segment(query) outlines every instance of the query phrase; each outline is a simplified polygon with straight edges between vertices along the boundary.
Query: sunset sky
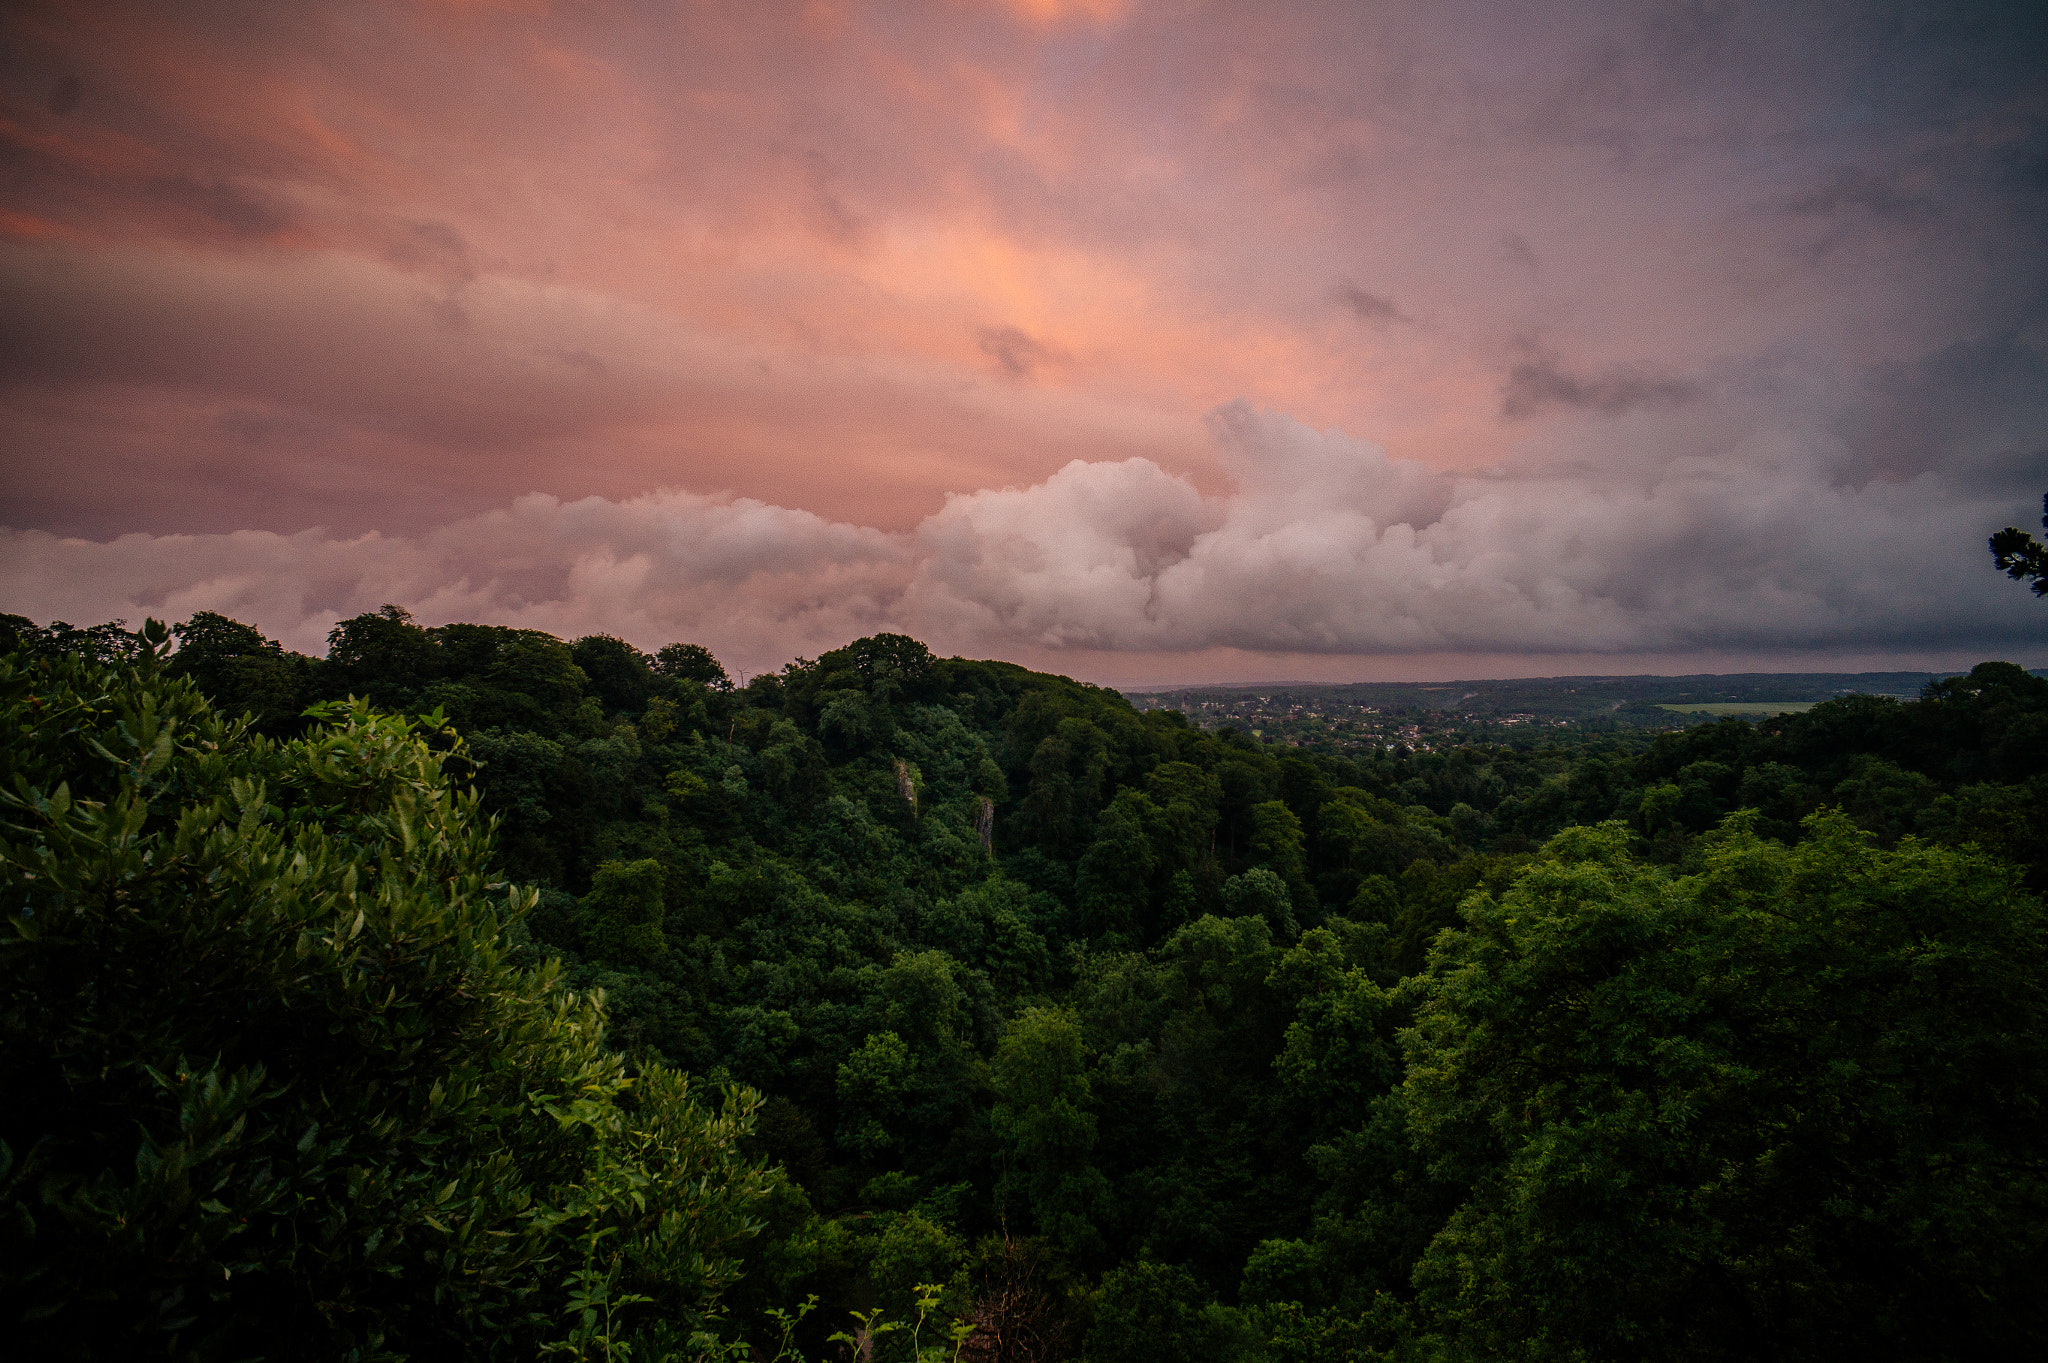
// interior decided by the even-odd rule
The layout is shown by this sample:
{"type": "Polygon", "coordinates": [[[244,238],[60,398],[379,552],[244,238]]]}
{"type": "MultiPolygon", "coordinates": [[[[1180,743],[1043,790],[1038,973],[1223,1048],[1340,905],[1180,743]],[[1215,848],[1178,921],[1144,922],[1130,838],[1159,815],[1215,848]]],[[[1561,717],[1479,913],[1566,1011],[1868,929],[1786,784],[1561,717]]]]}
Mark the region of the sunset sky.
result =
{"type": "Polygon", "coordinates": [[[0,610],[79,623],[218,609],[316,654],[335,619],[396,601],[426,623],[466,620],[704,645],[750,671],[886,629],[1111,684],[1965,665],[1989,656],[2048,665],[2048,606],[1992,570],[1984,537],[2007,523],[2037,528],[2048,479],[2048,10],[2038,4],[1305,3],[1084,0],[252,3],[7,5],[0,35],[0,610]]]}

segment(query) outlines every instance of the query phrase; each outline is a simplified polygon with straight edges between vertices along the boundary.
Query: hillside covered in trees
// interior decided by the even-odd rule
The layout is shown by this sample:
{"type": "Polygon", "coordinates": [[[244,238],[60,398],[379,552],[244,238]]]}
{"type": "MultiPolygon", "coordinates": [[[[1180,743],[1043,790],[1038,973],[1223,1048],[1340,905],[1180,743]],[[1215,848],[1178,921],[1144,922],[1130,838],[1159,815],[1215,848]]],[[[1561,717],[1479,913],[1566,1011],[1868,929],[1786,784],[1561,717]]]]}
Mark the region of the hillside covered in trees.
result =
{"type": "MultiPolygon", "coordinates": [[[[396,726],[425,754],[433,800],[471,785],[497,836],[462,855],[514,1011],[602,992],[609,1061],[558,1037],[556,1069],[592,1068],[604,1102],[668,1092],[697,1162],[759,1229],[725,1228],[619,1312],[648,1357],[824,1357],[1145,1360],[1444,1358],[2000,1357],[2041,1343],[2048,1326],[2048,1172],[2042,1135],[2048,1004],[2048,680],[1992,662],[1907,700],[1848,695],[1799,714],[1698,725],[1625,748],[1595,740],[1362,753],[1276,745],[1012,664],[937,658],[913,638],[879,635],[736,686],[707,651],[462,624],[424,629],[390,607],[337,625],[325,659],[290,654],[248,626],[204,613],[176,627],[175,653],[108,625],[83,631],[7,617],[9,993],[7,1049],[55,1044],[27,964],[66,901],[26,875],[51,849],[56,787],[99,761],[104,802],[153,752],[89,697],[126,688],[218,745],[252,744],[285,797],[170,789],[151,816],[171,826],[194,799],[265,802],[376,860],[379,843],[303,771],[312,751],[396,726]],[[80,698],[64,733],[129,735],[51,749],[49,695],[80,698]],[[723,1118],[685,1095],[728,1086],[723,1118]]],[[[459,1337],[497,1318],[381,1304],[380,1356],[460,1356],[459,1337]]],[[[605,1215],[588,1211],[524,1246],[504,1275],[562,1271],[605,1215]]],[[[42,1119],[11,1102],[4,1200],[49,1224],[21,1170],[42,1119]]],[[[544,1205],[591,1155],[554,1147],[514,1180],[544,1205]]],[[[522,1152],[532,1140],[481,1096],[466,1142],[522,1152]]],[[[35,1249],[9,1257],[9,1306],[36,1308],[35,1249]]],[[[236,1045],[219,1029],[176,1044],[196,1067],[236,1045]]]]}

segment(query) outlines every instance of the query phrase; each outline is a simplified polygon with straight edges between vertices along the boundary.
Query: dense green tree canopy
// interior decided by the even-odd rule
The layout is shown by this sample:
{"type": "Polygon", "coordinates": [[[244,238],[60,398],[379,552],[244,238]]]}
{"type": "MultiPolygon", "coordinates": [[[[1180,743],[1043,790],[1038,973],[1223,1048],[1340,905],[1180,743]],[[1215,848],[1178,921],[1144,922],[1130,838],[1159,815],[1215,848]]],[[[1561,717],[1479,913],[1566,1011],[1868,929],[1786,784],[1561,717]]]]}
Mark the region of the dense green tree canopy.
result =
{"type": "MultiPolygon", "coordinates": [[[[465,842],[465,874],[533,889],[523,917],[509,888],[462,892],[513,999],[605,996],[605,1032],[573,1009],[579,1057],[635,1084],[603,1099],[629,1131],[645,1094],[740,1083],[763,1095],[745,1155],[766,1161],[754,1237],[718,1238],[696,1278],[643,1271],[623,1326],[653,1341],[656,1320],[823,1360],[864,1337],[881,1363],[909,1359],[917,1312],[968,1321],[978,1358],[1323,1360],[1377,1357],[2000,1356],[2041,1341],[2040,1144],[2041,887],[2048,886],[2048,680],[1992,662],[1907,700],[1850,695],[1760,722],[1732,719],[1637,741],[1608,735],[1431,752],[1300,749],[1133,708],[1115,693],[1002,663],[938,658],[912,638],[880,635],[733,686],[707,651],[471,625],[421,626],[391,609],[339,623],[327,658],[298,658],[234,622],[195,616],[157,685],[210,694],[265,793],[249,836],[324,837],[365,876],[420,853],[304,773],[305,756],[341,741],[409,746],[462,827],[497,819],[495,844],[465,842]],[[701,1316],[722,1253],[734,1256],[722,1323],[701,1316]]],[[[247,1016],[227,1015],[179,1046],[191,1073],[235,1073],[247,1016]]],[[[502,1309],[555,1320],[584,1219],[520,1252],[555,1265],[554,1288],[502,1309]]],[[[20,625],[19,675],[107,634],[20,625]]],[[[513,1102],[478,1097],[476,1150],[511,1139],[513,1102]]],[[[725,1127],[700,1158],[751,1190],[725,1127]]],[[[420,984],[461,1027],[475,990],[420,984]]],[[[385,1120],[387,1097],[355,1099],[331,1124],[385,1120]]],[[[556,1164],[512,1181],[549,1202],[556,1164]]],[[[106,789],[135,762],[107,739],[106,789]]],[[[231,791],[215,825],[239,829],[246,800],[231,791]]],[[[677,1098],[679,1131],[719,1122],[677,1098]]]]}
{"type": "Polygon", "coordinates": [[[2048,1327],[2048,1168],[2040,1105],[2048,1080],[2048,921],[2009,871],[1985,859],[1917,843],[1881,851],[1842,813],[1811,817],[1810,836],[1791,849],[1757,836],[1750,816],[1730,818],[1707,843],[1697,873],[1679,877],[1631,858],[1624,826],[1567,831],[1503,895],[1474,894],[1419,978],[1403,1096],[1409,1126],[1435,1177],[1460,1189],[1461,1202],[1418,1263],[1416,1281],[1458,1338],[1503,1358],[2017,1356],[2048,1327]]]}
{"type": "MultiPolygon", "coordinates": [[[[608,1049],[597,1003],[562,989],[556,965],[523,966],[506,930],[531,895],[489,881],[490,835],[474,795],[454,787],[412,723],[355,707],[328,707],[305,737],[277,744],[212,711],[192,682],[163,676],[150,655],[132,668],[17,655],[0,663],[0,858],[6,1000],[0,1030],[0,1209],[9,1225],[0,1278],[11,1346],[35,1357],[531,1357],[542,1344],[576,1338],[576,1293],[634,1297],[605,1328],[681,1344],[733,1275],[729,1256],[768,1180],[737,1151],[754,1099],[732,1094],[719,1114],[701,1109],[684,1077],[608,1049]]],[[[247,643],[214,619],[185,634],[188,641],[247,643]]]]}

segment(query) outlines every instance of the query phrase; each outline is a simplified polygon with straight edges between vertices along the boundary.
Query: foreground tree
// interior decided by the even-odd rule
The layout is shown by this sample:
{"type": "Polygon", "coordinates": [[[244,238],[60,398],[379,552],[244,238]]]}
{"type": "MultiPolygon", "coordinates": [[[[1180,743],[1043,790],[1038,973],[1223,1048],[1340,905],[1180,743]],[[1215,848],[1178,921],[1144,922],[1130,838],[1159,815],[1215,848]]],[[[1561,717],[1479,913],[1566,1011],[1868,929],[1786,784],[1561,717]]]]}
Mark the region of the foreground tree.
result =
{"type": "MultiPolygon", "coordinates": [[[[2016,581],[2032,581],[2032,591],[2038,596],[2048,596],[2048,547],[2027,532],[2010,526],[1990,536],[1989,545],[1995,566],[2016,581]]],[[[2048,495],[2043,496],[2043,528],[2048,530],[2048,495]]]]}
{"type": "Polygon", "coordinates": [[[1632,859],[1621,824],[1565,831],[1538,865],[1497,899],[1481,892],[1464,905],[1465,926],[1437,943],[1408,1047],[1407,1120],[1434,1173],[1466,1192],[1416,1268],[1416,1282],[1455,1340],[1485,1355],[1516,1358],[1983,1358],[2033,1355],[2048,1337],[2048,950],[2048,919],[2011,870],[1987,857],[1913,842],[1880,851],[1842,814],[1817,813],[1794,849],[1758,838],[1741,814],[1715,834],[1699,875],[1675,876],[1632,859]]]}
{"type": "Polygon", "coordinates": [[[637,1339],[646,1357],[686,1345],[735,1271],[726,1251],[745,1236],[766,1176],[737,1151],[756,1100],[735,1090],[716,1115],[697,1106],[684,1076],[653,1066],[633,1072],[604,1046],[601,1004],[560,989],[553,966],[520,967],[507,929],[532,896],[486,882],[491,833],[472,792],[454,789],[414,724],[354,706],[327,706],[307,738],[279,744],[213,712],[191,680],[164,674],[169,639],[153,621],[132,666],[18,652],[0,660],[0,973],[0,1219],[0,1303],[11,1347],[34,1358],[530,1358],[545,1350],[589,1356],[637,1339]]]}

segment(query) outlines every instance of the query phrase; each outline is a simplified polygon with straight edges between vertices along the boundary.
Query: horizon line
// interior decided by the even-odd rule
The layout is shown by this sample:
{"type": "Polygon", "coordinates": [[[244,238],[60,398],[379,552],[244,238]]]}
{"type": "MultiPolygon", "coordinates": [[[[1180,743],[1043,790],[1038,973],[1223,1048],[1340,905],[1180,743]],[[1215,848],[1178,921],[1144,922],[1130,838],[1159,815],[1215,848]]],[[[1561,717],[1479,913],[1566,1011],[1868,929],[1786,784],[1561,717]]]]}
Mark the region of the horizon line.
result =
{"type": "MultiPolygon", "coordinates": [[[[1444,681],[1357,681],[1341,682],[1296,680],[1185,683],[1105,687],[1127,695],[1157,695],[1176,692],[1294,688],[1303,689],[1331,689],[1360,686],[1425,688],[1467,685],[1501,685],[1525,682],[1721,679],[1755,677],[1924,677],[1936,679],[1970,675],[1971,668],[1952,670],[1906,669],[1878,669],[1855,672],[1816,670],[1755,671],[1718,673],[1596,673],[1514,677],[1451,679],[1444,681]]],[[[2048,676],[2048,668],[2021,668],[2031,676],[2048,676]]]]}

